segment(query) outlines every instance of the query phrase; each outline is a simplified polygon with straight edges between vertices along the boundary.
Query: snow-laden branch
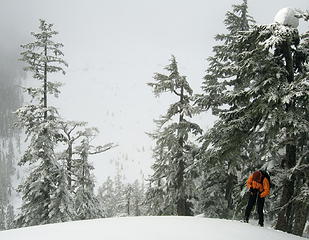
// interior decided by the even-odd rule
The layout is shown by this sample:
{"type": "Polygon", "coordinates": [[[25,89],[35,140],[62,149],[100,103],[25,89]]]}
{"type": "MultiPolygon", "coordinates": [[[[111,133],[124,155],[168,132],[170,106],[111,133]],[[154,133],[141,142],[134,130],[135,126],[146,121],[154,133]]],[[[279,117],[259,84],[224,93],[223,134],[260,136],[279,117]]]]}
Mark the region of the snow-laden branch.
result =
{"type": "Polygon", "coordinates": [[[114,143],[109,143],[102,146],[99,146],[95,147],[94,151],[88,153],[91,155],[102,153],[111,149],[118,146],[119,145],[115,145],[114,143]]]}

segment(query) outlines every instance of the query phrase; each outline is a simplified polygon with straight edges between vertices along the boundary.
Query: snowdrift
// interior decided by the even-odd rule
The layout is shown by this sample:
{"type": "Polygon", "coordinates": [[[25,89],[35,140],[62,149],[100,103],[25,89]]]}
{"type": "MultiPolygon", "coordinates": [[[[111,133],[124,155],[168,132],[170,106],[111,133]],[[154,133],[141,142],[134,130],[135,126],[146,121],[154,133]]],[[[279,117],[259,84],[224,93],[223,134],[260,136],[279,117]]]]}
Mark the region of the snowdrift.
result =
{"type": "Polygon", "coordinates": [[[71,240],[151,240],[235,240],[302,240],[306,239],[271,229],[265,228],[236,221],[203,218],[197,217],[126,217],[122,218],[115,218],[80,221],[66,223],[54,224],[17,229],[0,232],[0,240],[7,240],[71,240]]]}

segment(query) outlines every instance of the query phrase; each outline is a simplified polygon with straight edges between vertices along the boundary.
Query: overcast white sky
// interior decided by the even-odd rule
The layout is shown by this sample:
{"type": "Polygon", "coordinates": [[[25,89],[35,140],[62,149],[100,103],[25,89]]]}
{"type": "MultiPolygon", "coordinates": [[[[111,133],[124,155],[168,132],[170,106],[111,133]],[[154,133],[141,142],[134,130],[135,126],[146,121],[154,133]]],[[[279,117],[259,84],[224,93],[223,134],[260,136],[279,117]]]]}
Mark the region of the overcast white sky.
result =
{"type": "MultiPolygon", "coordinates": [[[[170,100],[167,96],[157,100],[146,83],[151,82],[154,72],[162,72],[165,66],[173,53],[178,60],[181,74],[186,75],[194,90],[198,93],[207,64],[206,59],[210,56],[214,43],[213,36],[226,30],[223,23],[226,11],[231,9],[231,5],[243,1],[222,0],[218,1],[196,0],[79,0],[29,0],[25,1],[11,0],[0,0],[0,49],[6,49],[0,58],[0,64],[5,62],[9,57],[14,58],[20,50],[19,45],[31,41],[30,32],[37,31],[39,17],[55,24],[55,29],[59,31],[58,40],[64,44],[65,59],[69,64],[66,77],[57,76],[57,80],[65,83],[60,98],[54,101],[65,119],[88,121],[90,126],[97,126],[101,132],[97,139],[98,144],[113,142],[119,144],[118,147],[93,159],[96,168],[95,174],[99,183],[115,172],[115,165],[110,162],[121,161],[128,179],[140,178],[140,168],[148,175],[151,162],[151,141],[145,133],[154,130],[153,120],[165,112],[170,100]]],[[[309,0],[249,0],[249,11],[259,24],[271,23],[277,11],[282,8],[289,6],[294,8],[309,9],[309,0]]],[[[199,116],[204,128],[211,125],[213,118],[207,114],[199,116]]],[[[301,29],[308,29],[308,24],[301,22],[301,29]]]]}

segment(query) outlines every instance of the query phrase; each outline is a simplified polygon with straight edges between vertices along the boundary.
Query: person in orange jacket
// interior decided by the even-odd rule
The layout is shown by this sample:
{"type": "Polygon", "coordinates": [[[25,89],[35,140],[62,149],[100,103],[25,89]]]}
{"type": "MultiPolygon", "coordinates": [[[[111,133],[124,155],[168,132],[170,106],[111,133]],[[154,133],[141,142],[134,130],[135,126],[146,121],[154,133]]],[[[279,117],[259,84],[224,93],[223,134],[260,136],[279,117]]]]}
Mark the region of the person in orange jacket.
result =
{"type": "Polygon", "coordinates": [[[245,217],[244,221],[249,223],[249,220],[250,214],[255,204],[256,202],[257,204],[257,210],[259,217],[259,225],[262,226],[264,225],[264,218],[263,209],[265,201],[265,197],[270,194],[270,184],[269,179],[268,181],[269,176],[265,171],[259,170],[250,175],[247,181],[247,187],[249,190],[249,197],[247,206],[245,212],[245,217]]]}

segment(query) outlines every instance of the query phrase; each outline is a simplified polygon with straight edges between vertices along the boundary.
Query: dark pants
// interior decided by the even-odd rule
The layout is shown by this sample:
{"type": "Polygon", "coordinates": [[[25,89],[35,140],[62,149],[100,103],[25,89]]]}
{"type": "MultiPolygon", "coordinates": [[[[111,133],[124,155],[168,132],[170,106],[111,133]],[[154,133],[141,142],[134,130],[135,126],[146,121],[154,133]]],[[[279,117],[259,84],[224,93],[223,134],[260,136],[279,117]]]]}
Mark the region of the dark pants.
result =
{"type": "Polygon", "coordinates": [[[265,199],[266,198],[260,198],[258,193],[250,193],[248,203],[245,212],[245,221],[248,222],[249,220],[250,214],[256,202],[257,204],[257,210],[259,218],[259,225],[262,226],[264,225],[264,217],[263,210],[265,199]]]}

